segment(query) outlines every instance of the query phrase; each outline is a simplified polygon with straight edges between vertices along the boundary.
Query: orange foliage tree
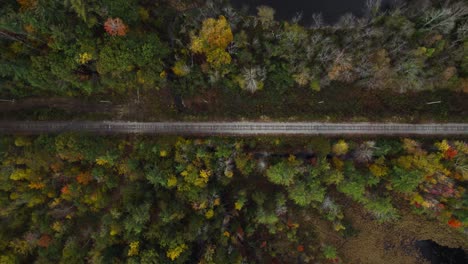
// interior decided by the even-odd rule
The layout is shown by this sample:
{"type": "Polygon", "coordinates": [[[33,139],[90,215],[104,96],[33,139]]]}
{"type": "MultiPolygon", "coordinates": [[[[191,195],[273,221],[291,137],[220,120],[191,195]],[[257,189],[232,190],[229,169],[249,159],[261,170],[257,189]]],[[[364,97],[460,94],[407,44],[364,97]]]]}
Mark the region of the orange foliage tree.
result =
{"type": "Polygon", "coordinates": [[[112,36],[125,36],[128,31],[128,28],[123,22],[120,18],[108,18],[104,24],[104,28],[107,33],[112,36]]]}
{"type": "Polygon", "coordinates": [[[23,11],[30,9],[34,9],[37,5],[38,0],[17,0],[17,2],[20,6],[20,10],[23,11]]]}
{"type": "Polygon", "coordinates": [[[90,173],[84,172],[79,174],[76,177],[77,182],[83,185],[88,185],[89,183],[92,179],[92,177],[90,173]]]}

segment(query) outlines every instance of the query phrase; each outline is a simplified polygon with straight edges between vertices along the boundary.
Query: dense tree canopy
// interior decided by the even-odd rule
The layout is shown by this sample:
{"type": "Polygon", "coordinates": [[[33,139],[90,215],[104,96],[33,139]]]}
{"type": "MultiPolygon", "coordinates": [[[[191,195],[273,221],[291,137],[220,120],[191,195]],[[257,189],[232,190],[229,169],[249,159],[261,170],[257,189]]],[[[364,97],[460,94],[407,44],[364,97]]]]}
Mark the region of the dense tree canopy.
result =
{"type": "Polygon", "coordinates": [[[73,134],[64,134],[56,136],[22,137],[2,137],[0,141],[0,222],[0,259],[2,263],[22,263],[26,262],[51,263],[123,262],[130,263],[260,263],[326,260],[340,261],[340,253],[333,241],[318,235],[326,225],[338,236],[347,236],[352,228],[342,207],[351,203],[359,204],[378,222],[394,221],[404,214],[414,214],[438,221],[462,236],[468,222],[466,212],[467,142],[452,140],[432,141],[401,140],[347,141],[348,153],[323,153],[334,144],[344,144],[341,140],[312,139],[306,150],[308,154],[272,152],[295,146],[280,139],[270,143],[261,143],[260,139],[198,138],[149,138],[95,137],[73,134]],[[373,145],[369,158],[364,162],[357,157],[363,145],[373,145]],[[317,227],[309,221],[324,221],[323,227],[317,227]]]}
{"type": "Polygon", "coordinates": [[[229,7],[226,1],[196,1],[174,0],[168,1],[108,0],[104,1],[62,0],[7,0],[2,2],[0,17],[1,74],[2,94],[16,97],[41,94],[68,95],[121,94],[140,88],[154,90],[166,86],[183,94],[180,77],[199,89],[215,86],[230,87],[255,92],[265,87],[282,92],[299,87],[308,87],[314,91],[328,88],[334,83],[362,86],[368,89],[386,89],[404,92],[431,89],[467,90],[467,22],[468,6],[463,1],[425,1],[430,4],[420,7],[409,4],[382,12],[377,5],[370,5],[366,16],[359,18],[346,14],[334,25],[323,24],[319,16],[314,16],[315,23],[307,28],[296,21],[274,21],[274,10],[264,6],[258,8],[258,15],[252,16],[229,7]]]}
{"type": "MultiPolygon", "coordinates": [[[[464,140],[404,139],[354,139],[304,138],[298,141],[285,138],[242,138],[108,137],[77,134],[62,134],[54,136],[0,136],[0,263],[346,263],[342,242],[369,231],[357,222],[362,221],[386,228],[404,218],[403,224],[407,228],[429,223],[435,226],[432,236],[448,240],[456,246],[467,246],[467,215],[468,145],[464,140]],[[366,216],[356,221],[356,211],[366,216]]],[[[296,18],[289,21],[275,21],[275,10],[266,6],[258,6],[256,15],[232,8],[226,0],[1,0],[0,7],[0,98],[7,118],[21,116],[14,100],[32,96],[49,104],[55,99],[96,101],[97,111],[118,119],[128,112],[131,118],[189,117],[191,121],[200,117],[198,110],[216,114],[223,119],[250,117],[268,119],[268,115],[296,120],[297,116],[330,120],[343,116],[359,121],[358,114],[373,109],[377,119],[390,116],[395,119],[412,114],[404,120],[465,118],[468,87],[468,7],[465,1],[409,1],[388,9],[381,8],[378,1],[369,1],[364,16],[343,15],[336,24],[325,24],[318,13],[313,15],[313,24],[307,25],[296,18]],[[415,103],[423,93],[439,101],[415,103]],[[111,100],[124,103],[115,108],[111,100]]]]}

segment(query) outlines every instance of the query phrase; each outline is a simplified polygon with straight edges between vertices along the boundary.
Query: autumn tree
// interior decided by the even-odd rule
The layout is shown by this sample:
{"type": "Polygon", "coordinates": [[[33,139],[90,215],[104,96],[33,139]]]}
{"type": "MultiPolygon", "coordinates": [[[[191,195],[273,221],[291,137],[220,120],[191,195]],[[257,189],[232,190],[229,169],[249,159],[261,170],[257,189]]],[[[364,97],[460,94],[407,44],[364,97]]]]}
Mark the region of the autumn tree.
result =
{"type": "Polygon", "coordinates": [[[414,140],[407,139],[403,141],[388,139],[358,144],[353,141],[337,143],[334,152],[341,155],[330,160],[325,157],[331,151],[329,141],[320,138],[309,141],[307,149],[313,150],[320,156],[311,158],[266,154],[261,157],[250,152],[249,148],[285,147],[277,142],[265,143],[257,139],[246,139],[241,142],[226,138],[131,139],[117,140],[113,138],[65,134],[59,136],[23,137],[0,139],[0,218],[11,223],[0,227],[0,260],[20,263],[27,258],[46,263],[53,261],[59,263],[87,257],[94,262],[126,261],[130,263],[187,262],[195,252],[203,252],[199,257],[203,263],[230,261],[242,255],[236,247],[246,242],[259,251],[263,260],[275,253],[288,264],[298,257],[289,251],[292,247],[302,254],[308,252],[321,253],[313,247],[315,240],[308,239],[312,233],[302,226],[302,211],[308,215],[317,212],[332,224],[335,231],[345,230],[343,204],[336,196],[336,190],[348,196],[369,212],[378,221],[396,220],[401,206],[394,207],[393,203],[409,202],[418,213],[435,217],[461,234],[465,225],[463,175],[468,148],[463,141],[443,140],[435,143],[432,149],[414,140]],[[303,211],[304,207],[317,209],[303,211]]]}
{"type": "Polygon", "coordinates": [[[18,4],[22,7],[19,8],[24,11],[31,9],[37,8],[38,0],[17,0],[18,4]]]}
{"type": "Polygon", "coordinates": [[[111,36],[124,36],[127,34],[128,28],[120,18],[108,18],[104,24],[104,28],[107,33],[111,36]]]}
{"type": "Polygon", "coordinates": [[[334,154],[339,155],[343,155],[347,153],[349,149],[349,147],[347,143],[343,140],[339,140],[338,142],[333,145],[332,150],[334,154]]]}
{"type": "Polygon", "coordinates": [[[218,69],[222,66],[231,63],[231,56],[226,51],[227,46],[233,41],[233,35],[229,24],[227,20],[224,16],[219,16],[219,19],[209,18],[203,21],[202,28],[197,36],[193,34],[190,48],[192,52],[196,53],[205,54],[208,62],[214,69],[218,69]]]}

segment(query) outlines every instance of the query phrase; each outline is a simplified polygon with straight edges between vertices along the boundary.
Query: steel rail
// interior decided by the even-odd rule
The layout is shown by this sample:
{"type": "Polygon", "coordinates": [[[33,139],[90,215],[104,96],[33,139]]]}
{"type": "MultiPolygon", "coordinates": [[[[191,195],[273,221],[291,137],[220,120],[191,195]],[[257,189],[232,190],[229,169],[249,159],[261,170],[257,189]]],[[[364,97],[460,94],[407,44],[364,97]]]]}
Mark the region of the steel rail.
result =
{"type": "Polygon", "coordinates": [[[185,135],[468,135],[468,124],[456,123],[435,124],[437,123],[423,124],[381,123],[332,123],[310,122],[132,122],[110,121],[0,121],[0,134],[37,134],[71,132],[82,132],[100,134],[162,134],[185,135]]]}

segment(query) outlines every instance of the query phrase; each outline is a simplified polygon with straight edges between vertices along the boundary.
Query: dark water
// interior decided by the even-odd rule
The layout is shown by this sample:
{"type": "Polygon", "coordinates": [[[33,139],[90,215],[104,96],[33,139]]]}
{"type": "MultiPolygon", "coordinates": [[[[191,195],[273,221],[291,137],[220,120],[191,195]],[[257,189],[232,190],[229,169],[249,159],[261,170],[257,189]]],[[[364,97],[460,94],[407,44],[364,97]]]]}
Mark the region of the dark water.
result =
{"type": "Polygon", "coordinates": [[[468,257],[465,251],[461,249],[457,248],[452,248],[441,246],[433,241],[429,240],[416,241],[416,247],[420,250],[423,257],[427,259],[432,264],[464,264],[468,263],[468,257]]]}
{"type": "MultiPolygon", "coordinates": [[[[279,20],[289,20],[297,14],[302,11],[303,21],[306,24],[311,22],[312,13],[321,13],[326,23],[335,23],[343,15],[347,13],[351,13],[357,16],[362,16],[364,13],[366,0],[231,0],[231,1],[235,7],[239,8],[243,6],[248,6],[251,13],[256,13],[256,7],[262,5],[270,6],[276,10],[275,18],[279,20]]],[[[383,0],[382,2],[385,7],[394,0],[383,0]]]]}

